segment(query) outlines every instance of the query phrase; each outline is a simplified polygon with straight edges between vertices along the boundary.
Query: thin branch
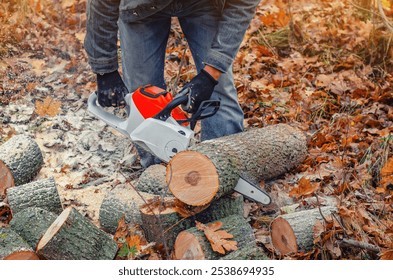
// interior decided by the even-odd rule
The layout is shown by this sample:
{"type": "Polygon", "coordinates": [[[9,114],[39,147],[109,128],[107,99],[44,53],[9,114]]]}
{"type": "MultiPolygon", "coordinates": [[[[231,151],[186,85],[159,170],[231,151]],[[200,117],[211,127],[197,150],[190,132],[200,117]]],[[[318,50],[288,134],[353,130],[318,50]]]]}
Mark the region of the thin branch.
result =
{"type": "Polygon", "coordinates": [[[343,238],[343,239],[338,241],[339,245],[347,247],[354,247],[377,253],[379,253],[381,252],[381,248],[372,244],[351,239],[349,239],[343,238]]]}

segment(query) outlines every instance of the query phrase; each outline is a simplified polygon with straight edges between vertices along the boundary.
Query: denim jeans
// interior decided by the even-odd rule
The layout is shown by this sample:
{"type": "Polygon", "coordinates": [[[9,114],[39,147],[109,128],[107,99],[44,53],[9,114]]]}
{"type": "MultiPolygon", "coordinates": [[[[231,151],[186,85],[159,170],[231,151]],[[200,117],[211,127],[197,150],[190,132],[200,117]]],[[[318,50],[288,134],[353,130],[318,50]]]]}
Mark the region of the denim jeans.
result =
{"type": "MultiPolygon", "coordinates": [[[[171,26],[171,17],[177,17],[192,54],[198,72],[204,67],[203,62],[216,33],[220,14],[212,5],[212,1],[204,0],[200,1],[194,0],[175,0],[167,7],[153,15],[140,21],[129,23],[119,20],[119,26],[122,55],[122,63],[123,77],[126,85],[131,93],[141,85],[150,84],[165,88],[164,71],[166,48],[171,26]]],[[[243,113],[237,99],[237,93],[233,79],[232,66],[228,71],[222,74],[211,98],[221,100],[221,107],[215,115],[201,121],[201,140],[207,140],[243,131],[243,113]]],[[[158,162],[154,157],[138,149],[141,159],[141,164],[145,167],[158,162]]]]}

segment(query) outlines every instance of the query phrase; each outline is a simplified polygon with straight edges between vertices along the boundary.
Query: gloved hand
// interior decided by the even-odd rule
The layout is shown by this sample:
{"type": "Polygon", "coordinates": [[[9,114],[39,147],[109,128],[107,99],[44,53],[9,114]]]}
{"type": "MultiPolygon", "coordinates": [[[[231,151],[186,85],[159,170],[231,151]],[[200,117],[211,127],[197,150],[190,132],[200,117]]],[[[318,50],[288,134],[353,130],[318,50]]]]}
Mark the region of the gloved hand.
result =
{"type": "Polygon", "coordinates": [[[182,105],[183,110],[189,113],[195,113],[198,109],[202,101],[210,99],[213,92],[214,88],[219,82],[213,78],[208,72],[202,69],[200,73],[193,78],[189,83],[187,83],[179,93],[181,95],[186,94],[190,95],[189,96],[187,104],[182,105]]]}
{"type": "Polygon", "coordinates": [[[109,106],[117,107],[125,105],[124,96],[129,92],[125,85],[118,71],[113,71],[115,72],[107,73],[102,75],[97,73],[97,96],[98,102],[101,106],[106,107],[111,107],[109,106]]]}

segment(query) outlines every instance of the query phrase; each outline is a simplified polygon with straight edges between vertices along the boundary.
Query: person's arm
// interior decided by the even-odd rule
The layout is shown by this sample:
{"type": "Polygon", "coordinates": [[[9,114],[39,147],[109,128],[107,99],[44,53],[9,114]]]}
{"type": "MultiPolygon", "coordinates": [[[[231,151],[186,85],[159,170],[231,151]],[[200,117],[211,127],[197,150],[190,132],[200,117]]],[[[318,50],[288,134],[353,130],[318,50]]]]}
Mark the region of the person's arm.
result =
{"type": "Polygon", "coordinates": [[[244,37],[244,35],[254,15],[256,8],[260,1],[261,0],[226,0],[224,10],[223,8],[221,19],[218,26],[217,32],[207,56],[204,61],[205,65],[213,68],[221,72],[226,72],[232,63],[238,51],[244,37]]]}
{"type": "Polygon", "coordinates": [[[117,71],[118,67],[117,45],[118,35],[118,27],[117,23],[119,16],[119,10],[120,0],[87,0],[87,18],[86,35],[84,44],[88,57],[89,63],[94,73],[98,73],[102,74],[117,71]]]}

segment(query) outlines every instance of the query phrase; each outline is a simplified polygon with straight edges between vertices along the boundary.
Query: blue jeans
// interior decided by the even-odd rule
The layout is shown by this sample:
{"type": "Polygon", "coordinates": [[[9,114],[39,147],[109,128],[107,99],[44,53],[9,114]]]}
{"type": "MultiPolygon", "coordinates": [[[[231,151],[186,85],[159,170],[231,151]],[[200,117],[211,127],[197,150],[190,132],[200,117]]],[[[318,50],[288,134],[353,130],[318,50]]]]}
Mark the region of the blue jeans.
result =
{"type": "MultiPolygon", "coordinates": [[[[200,1],[194,0],[175,0],[169,6],[153,15],[140,21],[130,23],[126,23],[119,20],[119,26],[122,57],[123,78],[130,92],[145,84],[151,84],[162,88],[166,88],[164,77],[165,52],[171,26],[171,17],[177,17],[194,59],[198,73],[204,67],[203,62],[216,32],[220,14],[213,6],[212,1],[204,0],[200,1]]],[[[237,93],[233,79],[232,66],[227,72],[222,74],[211,98],[221,100],[221,107],[215,115],[201,121],[201,140],[207,140],[243,131],[243,113],[237,99],[237,93]]],[[[141,157],[141,163],[145,168],[157,161],[150,155],[138,150],[141,157]]]]}

